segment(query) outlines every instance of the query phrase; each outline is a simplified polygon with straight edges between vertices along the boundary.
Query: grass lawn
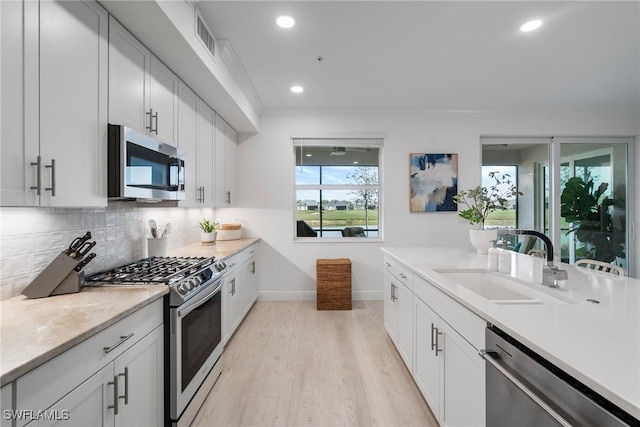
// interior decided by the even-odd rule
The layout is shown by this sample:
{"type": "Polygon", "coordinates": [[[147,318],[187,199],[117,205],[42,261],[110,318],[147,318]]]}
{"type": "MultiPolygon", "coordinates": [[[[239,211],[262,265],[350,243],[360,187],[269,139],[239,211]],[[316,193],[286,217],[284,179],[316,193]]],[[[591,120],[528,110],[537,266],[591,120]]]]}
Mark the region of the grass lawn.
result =
{"type": "MultiPolygon", "coordinates": [[[[323,226],[326,227],[338,227],[364,225],[365,223],[365,209],[360,209],[358,210],[326,210],[322,212],[323,226]]],[[[299,210],[297,213],[297,220],[303,220],[313,227],[320,227],[320,211],[311,211],[299,210]]],[[[370,226],[378,223],[378,210],[367,210],[368,222],[370,226]]]]}
{"type": "Polygon", "coordinates": [[[485,222],[485,226],[507,226],[516,227],[516,211],[511,209],[504,211],[500,210],[489,213],[485,222]]]}

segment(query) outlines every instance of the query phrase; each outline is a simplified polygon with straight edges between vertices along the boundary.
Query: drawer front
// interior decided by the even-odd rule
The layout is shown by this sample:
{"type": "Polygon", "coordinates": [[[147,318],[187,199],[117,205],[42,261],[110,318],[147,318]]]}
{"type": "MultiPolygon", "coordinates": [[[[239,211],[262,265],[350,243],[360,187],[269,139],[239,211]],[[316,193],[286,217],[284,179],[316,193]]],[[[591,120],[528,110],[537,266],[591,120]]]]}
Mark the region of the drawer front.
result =
{"type": "Polygon", "coordinates": [[[384,263],[386,271],[387,271],[400,281],[411,290],[413,291],[413,282],[414,274],[411,270],[401,263],[396,259],[390,256],[386,255],[384,259],[384,263]]]}
{"type": "Polygon", "coordinates": [[[224,260],[228,267],[228,272],[234,271],[242,265],[246,261],[251,257],[257,254],[258,248],[257,244],[255,244],[224,260]]]}
{"type": "Polygon", "coordinates": [[[34,410],[41,410],[46,409],[100,369],[105,366],[157,327],[163,323],[163,299],[161,298],[140,309],[68,350],[16,380],[17,409],[34,410]],[[112,349],[107,353],[105,349],[112,349]],[[131,335],[128,339],[122,338],[131,335]]]}
{"type": "Polygon", "coordinates": [[[444,321],[463,337],[478,350],[484,348],[484,332],[486,325],[486,321],[435,287],[426,280],[421,277],[416,275],[414,281],[414,293],[419,298],[441,317],[444,321]]]}

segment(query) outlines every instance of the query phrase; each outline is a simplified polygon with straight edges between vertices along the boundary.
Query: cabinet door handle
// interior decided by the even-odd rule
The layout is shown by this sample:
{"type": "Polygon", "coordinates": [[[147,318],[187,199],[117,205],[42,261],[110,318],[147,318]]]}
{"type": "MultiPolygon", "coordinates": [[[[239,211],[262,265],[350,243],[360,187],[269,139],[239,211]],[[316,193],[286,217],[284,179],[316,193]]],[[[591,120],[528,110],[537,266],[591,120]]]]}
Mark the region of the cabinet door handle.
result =
{"type": "Polygon", "coordinates": [[[149,112],[145,113],[149,116],[149,124],[146,128],[149,132],[150,133],[155,133],[157,136],[158,130],[158,113],[156,112],[155,116],[153,113],[153,109],[150,109],[149,112]],[[154,117],[156,122],[156,126],[154,129],[153,125],[153,121],[154,117]]]}
{"type": "Polygon", "coordinates": [[[51,168],[51,187],[47,188],[45,188],[45,191],[51,191],[52,198],[56,196],[56,177],[55,166],[56,162],[53,158],[50,165],[45,165],[45,168],[51,168]]]}
{"type": "Polygon", "coordinates": [[[123,336],[120,337],[120,340],[111,346],[103,348],[104,353],[108,353],[115,349],[115,348],[119,346],[134,335],[134,333],[130,333],[129,335],[123,336]]]}
{"type": "Polygon", "coordinates": [[[234,294],[235,296],[236,290],[236,280],[235,277],[232,281],[233,296],[234,294]]]}
{"type": "Polygon", "coordinates": [[[391,299],[394,303],[397,299],[397,297],[395,291],[395,290],[397,287],[392,282],[391,287],[391,299]]]}
{"type": "Polygon", "coordinates": [[[156,112],[154,116],[155,120],[155,129],[152,130],[157,136],[158,132],[158,112],[156,112]]]}
{"type": "Polygon", "coordinates": [[[201,188],[202,197],[201,198],[201,202],[204,203],[205,203],[205,188],[203,185],[201,188]]]}
{"type": "Polygon", "coordinates": [[[437,356],[439,352],[443,352],[443,350],[439,348],[439,336],[443,334],[443,333],[438,330],[438,328],[435,328],[435,333],[436,331],[435,338],[435,355],[437,356]]]}
{"type": "Polygon", "coordinates": [[[30,164],[37,167],[36,186],[31,186],[30,189],[35,189],[38,196],[42,195],[41,194],[41,156],[37,156],[37,161],[35,162],[31,162],[30,164]]]}
{"type": "Polygon", "coordinates": [[[435,349],[435,347],[434,332],[436,329],[433,323],[431,323],[431,350],[434,351],[435,349]]]}
{"type": "Polygon", "coordinates": [[[226,197],[226,202],[227,204],[231,204],[231,191],[228,191],[225,193],[226,197]]]}
{"type": "Polygon", "coordinates": [[[256,270],[255,263],[255,261],[252,261],[251,266],[252,264],[251,273],[251,274],[255,274],[256,270]]]}
{"type": "Polygon", "coordinates": [[[119,375],[117,376],[123,376],[124,378],[124,395],[119,395],[118,398],[123,398],[124,400],[125,405],[128,405],[128,367],[124,367],[124,373],[117,374],[119,375]]]}
{"type": "Polygon", "coordinates": [[[113,385],[114,389],[113,395],[114,399],[114,404],[107,407],[109,409],[114,409],[114,415],[118,415],[118,397],[119,399],[118,392],[118,376],[114,376],[113,378],[113,382],[109,382],[106,384],[110,385],[113,385]]]}

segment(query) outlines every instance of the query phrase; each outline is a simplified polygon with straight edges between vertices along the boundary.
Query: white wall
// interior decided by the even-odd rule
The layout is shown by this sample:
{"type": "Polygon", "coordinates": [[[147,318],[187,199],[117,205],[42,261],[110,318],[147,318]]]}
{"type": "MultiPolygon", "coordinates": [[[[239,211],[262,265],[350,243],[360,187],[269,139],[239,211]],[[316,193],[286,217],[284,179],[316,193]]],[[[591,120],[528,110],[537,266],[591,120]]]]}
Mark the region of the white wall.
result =
{"type": "MultiPolygon", "coordinates": [[[[468,237],[468,225],[454,213],[409,213],[409,154],[425,152],[440,153],[459,153],[459,188],[468,188],[480,184],[480,135],[536,136],[611,135],[640,135],[640,121],[637,113],[563,113],[555,111],[536,113],[481,113],[469,112],[459,113],[410,111],[406,112],[385,112],[315,111],[299,109],[295,110],[265,110],[260,124],[261,134],[250,136],[240,135],[236,186],[238,209],[217,209],[216,216],[223,218],[242,218],[245,234],[262,237],[260,298],[266,299],[315,298],[315,259],[346,257],[352,259],[354,298],[382,298],[382,246],[465,246],[471,248],[468,237]],[[294,200],[293,153],[290,134],[325,133],[381,132],[385,134],[382,171],[383,188],[382,221],[384,232],[384,243],[302,243],[293,241],[294,200]]],[[[640,265],[640,259],[636,254],[636,263],[640,265]]],[[[637,212],[635,223],[640,222],[637,212]]],[[[636,206],[640,202],[636,193],[636,206]]]]}

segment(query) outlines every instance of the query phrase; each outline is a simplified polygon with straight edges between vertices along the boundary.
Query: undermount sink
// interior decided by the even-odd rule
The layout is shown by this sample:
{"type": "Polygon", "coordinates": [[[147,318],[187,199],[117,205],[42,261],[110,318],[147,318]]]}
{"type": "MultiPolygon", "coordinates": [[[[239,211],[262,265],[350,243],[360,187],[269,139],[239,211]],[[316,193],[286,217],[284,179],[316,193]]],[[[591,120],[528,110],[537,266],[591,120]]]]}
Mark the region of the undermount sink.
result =
{"type": "Polygon", "coordinates": [[[435,269],[436,272],[455,282],[459,285],[492,302],[498,304],[572,304],[577,302],[563,295],[557,295],[551,292],[546,292],[541,289],[534,289],[533,286],[542,287],[542,285],[532,285],[503,274],[482,269],[435,269]]]}

